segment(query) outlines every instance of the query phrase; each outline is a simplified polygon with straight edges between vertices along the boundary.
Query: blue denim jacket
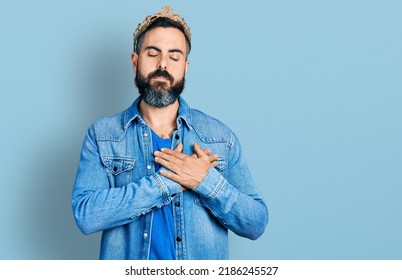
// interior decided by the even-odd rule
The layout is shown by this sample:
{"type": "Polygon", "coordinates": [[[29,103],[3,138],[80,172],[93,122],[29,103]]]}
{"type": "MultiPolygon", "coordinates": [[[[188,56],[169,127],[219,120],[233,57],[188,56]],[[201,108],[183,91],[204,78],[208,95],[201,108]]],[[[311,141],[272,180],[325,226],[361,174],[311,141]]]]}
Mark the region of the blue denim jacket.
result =
{"type": "Polygon", "coordinates": [[[77,226],[85,234],[102,231],[100,259],[148,259],[149,255],[153,213],[153,209],[172,203],[174,223],[176,259],[228,259],[228,229],[241,236],[254,240],[261,236],[268,222],[268,213],[266,205],[251,176],[240,148],[238,140],[231,130],[219,121],[197,110],[190,108],[180,96],[180,104],[177,121],[177,128],[172,139],[173,148],[181,141],[184,145],[183,152],[190,155],[194,153],[193,145],[196,141],[204,149],[208,148],[219,156],[217,168],[211,167],[201,183],[193,190],[182,191],[180,185],[154,171],[154,160],[150,127],[145,122],[138,112],[139,97],[128,109],[117,115],[104,118],[96,122],[89,128],[83,144],[76,178],[72,195],[72,207],[77,226]]]}

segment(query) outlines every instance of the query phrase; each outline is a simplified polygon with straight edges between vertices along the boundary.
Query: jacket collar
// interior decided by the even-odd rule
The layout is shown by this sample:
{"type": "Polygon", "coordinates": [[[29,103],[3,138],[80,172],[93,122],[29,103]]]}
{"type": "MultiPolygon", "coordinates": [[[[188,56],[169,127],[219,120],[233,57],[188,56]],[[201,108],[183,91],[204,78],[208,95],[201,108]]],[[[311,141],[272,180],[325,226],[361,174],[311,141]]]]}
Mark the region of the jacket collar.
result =
{"type": "MultiPolygon", "coordinates": [[[[133,103],[125,112],[123,121],[124,123],[124,129],[126,130],[136,119],[143,124],[147,124],[146,123],[141,116],[138,109],[138,106],[141,99],[140,97],[137,97],[133,103]]],[[[190,129],[192,129],[191,120],[191,109],[184,99],[180,96],[179,99],[179,106],[177,122],[177,127],[180,128],[182,123],[184,122],[190,129]]]]}

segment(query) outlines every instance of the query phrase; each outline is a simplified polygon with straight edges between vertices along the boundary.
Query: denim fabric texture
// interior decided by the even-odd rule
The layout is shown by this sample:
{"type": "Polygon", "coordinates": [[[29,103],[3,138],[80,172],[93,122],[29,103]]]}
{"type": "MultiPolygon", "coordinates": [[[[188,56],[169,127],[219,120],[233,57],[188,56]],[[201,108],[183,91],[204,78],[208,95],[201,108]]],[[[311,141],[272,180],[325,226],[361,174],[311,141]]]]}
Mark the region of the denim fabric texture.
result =
{"type": "Polygon", "coordinates": [[[175,241],[176,259],[228,259],[228,229],[238,235],[254,240],[262,235],[268,222],[268,212],[267,207],[250,173],[240,147],[239,141],[231,130],[221,122],[198,110],[192,109],[180,96],[177,128],[172,137],[172,148],[182,141],[184,153],[190,155],[194,153],[193,146],[196,141],[204,149],[208,148],[219,156],[217,167],[210,167],[206,175],[194,191],[188,190],[182,191],[179,184],[155,172],[151,130],[139,113],[138,108],[139,98],[126,110],[116,115],[98,120],[89,128],[83,144],[77,173],[72,194],[72,206],[76,224],[85,235],[102,231],[100,259],[134,259],[145,260],[149,258],[152,222],[154,209],[172,203],[175,232],[175,241]]]}

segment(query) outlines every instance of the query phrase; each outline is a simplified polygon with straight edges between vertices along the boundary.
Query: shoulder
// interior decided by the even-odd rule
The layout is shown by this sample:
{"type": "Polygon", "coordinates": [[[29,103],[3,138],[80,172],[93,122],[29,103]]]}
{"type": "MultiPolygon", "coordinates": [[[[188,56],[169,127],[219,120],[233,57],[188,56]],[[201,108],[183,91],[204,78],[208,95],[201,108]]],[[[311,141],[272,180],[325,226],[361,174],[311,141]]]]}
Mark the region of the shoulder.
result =
{"type": "Polygon", "coordinates": [[[202,138],[208,138],[209,140],[213,139],[226,141],[233,137],[233,133],[231,129],[224,123],[218,119],[207,114],[199,110],[195,109],[191,109],[191,115],[192,125],[197,134],[202,138]]]}
{"type": "Polygon", "coordinates": [[[118,140],[122,138],[125,132],[124,125],[124,121],[127,110],[126,110],[114,115],[106,116],[97,120],[91,125],[90,130],[92,130],[95,136],[98,141],[105,140],[118,140]]]}

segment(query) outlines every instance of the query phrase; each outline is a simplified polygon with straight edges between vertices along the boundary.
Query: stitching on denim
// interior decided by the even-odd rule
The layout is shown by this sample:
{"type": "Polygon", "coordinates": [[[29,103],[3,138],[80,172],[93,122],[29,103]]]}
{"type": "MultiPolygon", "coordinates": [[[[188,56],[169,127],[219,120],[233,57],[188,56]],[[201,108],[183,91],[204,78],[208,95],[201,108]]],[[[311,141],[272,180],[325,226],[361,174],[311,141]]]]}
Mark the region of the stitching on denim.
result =
{"type": "Polygon", "coordinates": [[[222,176],[219,181],[216,188],[213,191],[208,197],[213,198],[216,196],[221,189],[224,184],[225,180],[223,176],[222,176]]]}
{"type": "Polygon", "coordinates": [[[152,178],[153,178],[159,187],[160,190],[162,194],[164,199],[164,203],[168,202],[169,196],[169,191],[165,184],[164,183],[156,174],[152,174],[151,177],[152,178]]]}

